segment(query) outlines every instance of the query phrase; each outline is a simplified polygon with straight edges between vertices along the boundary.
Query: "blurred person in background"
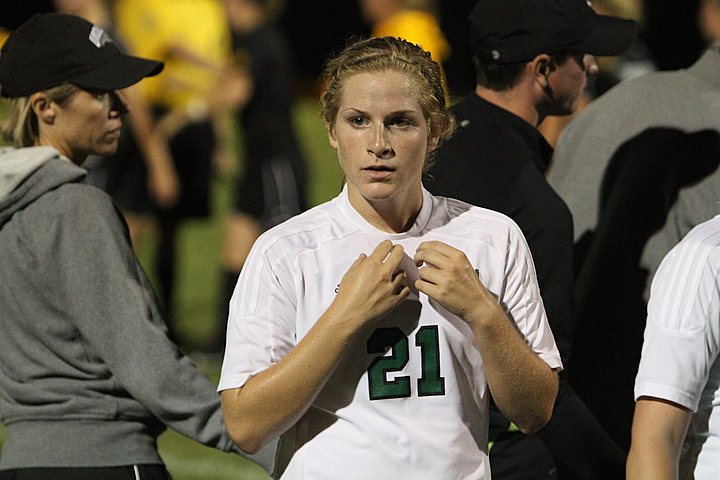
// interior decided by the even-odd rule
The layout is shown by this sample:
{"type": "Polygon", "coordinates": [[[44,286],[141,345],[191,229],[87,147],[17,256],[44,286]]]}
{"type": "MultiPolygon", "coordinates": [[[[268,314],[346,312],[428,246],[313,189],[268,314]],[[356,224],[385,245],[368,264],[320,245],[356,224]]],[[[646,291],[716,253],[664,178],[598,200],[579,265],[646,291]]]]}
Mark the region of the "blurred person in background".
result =
{"type": "Polygon", "coordinates": [[[210,351],[223,352],[229,302],[240,272],[255,241],[262,232],[307,209],[307,162],[299,144],[292,114],[295,100],[295,60],[285,35],[275,21],[284,6],[283,0],[222,0],[233,34],[233,46],[235,53],[235,71],[228,74],[245,76],[247,93],[234,107],[235,121],[243,148],[239,156],[242,161],[229,216],[226,220],[222,257],[223,269],[219,311],[219,325],[210,351]]]}
{"type": "Polygon", "coordinates": [[[225,103],[224,95],[235,96],[237,91],[218,84],[229,60],[231,39],[222,5],[216,0],[116,0],[114,13],[117,29],[132,53],[164,60],[166,67],[163,75],[141,85],[142,93],[155,114],[158,132],[168,142],[179,181],[178,200],[170,207],[161,205],[148,195],[146,164],[141,151],[129,144],[127,149],[118,152],[117,172],[110,171],[107,188],[126,216],[134,237],[138,239],[154,226],[157,240],[155,249],[154,270],[159,283],[159,292],[172,337],[177,340],[181,339],[173,315],[177,278],[179,226],[186,220],[208,218],[211,206],[210,184],[215,156],[225,138],[217,135],[215,120],[216,106],[225,103]]]}
{"type": "MultiPolygon", "coordinates": [[[[177,175],[167,142],[167,138],[159,134],[151,110],[138,86],[134,85],[125,89],[123,93],[131,107],[132,112],[124,126],[118,150],[125,153],[131,148],[126,146],[126,142],[132,142],[133,146],[138,149],[145,164],[148,197],[161,208],[171,208],[177,200],[179,193],[179,187],[177,175]]],[[[104,29],[122,51],[126,51],[127,47],[120,37],[114,26],[112,5],[114,0],[52,0],[56,11],[79,16],[104,29]]],[[[108,181],[113,185],[120,180],[114,177],[127,175],[115,165],[124,165],[123,154],[108,158],[89,156],[84,165],[88,172],[88,181],[106,190],[108,181]],[[108,180],[108,169],[113,173],[113,177],[108,180]]],[[[138,230],[133,223],[130,230],[133,243],[136,247],[140,240],[138,230]]],[[[130,215],[131,223],[135,219],[130,215]]]]}
{"type": "Polygon", "coordinates": [[[439,24],[438,7],[435,0],[358,0],[363,18],[371,25],[371,36],[376,37],[391,36],[398,37],[420,46],[431,53],[431,58],[441,64],[446,60],[450,53],[450,47],[439,24]]]}
{"type": "MultiPolygon", "coordinates": [[[[585,0],[479,0],[469,16],[477,83],[475,91],[451,108],[458,123],[457,133],[438,149],[436,162],[428,173],[427,188],[435,194],[458,198],[469,203],[501,212],[513,219],[523,231],[531,250],[547,315],[564,362],[572,359],[571,347],[574,325],[573,297],[574,291],[572,218],[566,205],[547,183],[545,176],[553,150],[537,128],[549,115],[569,115],[577,109],[589,77],[597,73],[595,55],[618,55],[630,46],[638,29],[634,21],[596,14],[585,0]]],[[[560,373],[560,389],[551,421],[534,436],[524,435],[496,409],[491,410],[490,435],[490,459],[494,479],[619,479],[623,477],[625,456],[574,391],[565,374],[560,373]]]]}
{"type": "MultiPolygon", "coordinates": [[[[110,156],[116,150],[128,104],[120,90],[161,71],[163,63],[123,54],[104,30],[77,16],[53,13],[34,16],[14,31],[0,51],[0,95],[11,99],[11,112],[4,130],[18,147],[0,149],[0,329],[0,415],[7,431],[0,459],[0,480],[126,480],[170,479],[157,450],[157,437],[168,427],[212,448],[240,453],[225,432],[219,398],[211,383],[170,340],[152,288],[133,251],[125,222],[107,194],[86,182],[86,172],[81,166],[89,155],[110,156]]],[[[269,470],[274,452],[272,444],[267,452],[252,458],[269,470]]]]}
{"type": "Polygon", "coordinates": [[[702,0],[698,21],[708,46],[702,56],[689,68],[675,71],[660,71],[623,81],[594,101],[567,126],[561,135],[547,180],[567,204],[573,215],[576,271],[575,298],[578,322],[572,350],[573,358],[567,368],[572,384],[608,431],[625,450],[629,448],[633,408],[633,387],[641,350],[651,281],[664,256],[695,226],[717,214],[717,193],[720,189],[720,82],[717,77],[720,70],[720,1],[702,0]],[[606,345],[613,345],[615,354],[608,356],[606,345]]]}
{"type": "MultiPolygon", "coordinates": [[[[371,25],[371,37],[392,36],[403,39],[420,46],[431,54],[431,58],[440,64],[444,83],[447,83],[443,63],[450,56],[451,50],[450,45],[440,25],[439,10],[436,0],[360,0],[359,4],[362,16],[371,25]]],[[[450,93],[446,88],[448,102],[450,93]]]]}

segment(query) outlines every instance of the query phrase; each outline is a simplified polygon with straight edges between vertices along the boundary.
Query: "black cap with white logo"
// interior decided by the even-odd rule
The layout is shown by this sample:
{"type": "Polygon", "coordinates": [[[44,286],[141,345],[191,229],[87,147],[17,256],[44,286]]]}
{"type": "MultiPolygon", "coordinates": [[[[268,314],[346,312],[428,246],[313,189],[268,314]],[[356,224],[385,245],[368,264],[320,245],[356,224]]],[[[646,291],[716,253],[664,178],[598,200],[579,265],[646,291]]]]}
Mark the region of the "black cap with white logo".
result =
{"type": "Polygon", "coordinates": [[[479,0],[468,17],[471,27],[472,46],[477,56],[491,62],[502,63],[529,61],[541,53],[550,54],[565,50],[602,56],[618,55],[630,47],[639,27],[634,21],[606,15],[599,15],[593,11],[589,0],[479,0]]]}
{"type": "Polygon", "coordinates": [[[60,13],[36,14],[12,33],[0,51],[0,97],[22,97],[66,83],[71,83],[83,88],[101,90],[113,90],[128,87],[145,77],[158,74],[163,68],[163,63],[127,55],[121,52],[105,31],[80,17],[60,13]]]}

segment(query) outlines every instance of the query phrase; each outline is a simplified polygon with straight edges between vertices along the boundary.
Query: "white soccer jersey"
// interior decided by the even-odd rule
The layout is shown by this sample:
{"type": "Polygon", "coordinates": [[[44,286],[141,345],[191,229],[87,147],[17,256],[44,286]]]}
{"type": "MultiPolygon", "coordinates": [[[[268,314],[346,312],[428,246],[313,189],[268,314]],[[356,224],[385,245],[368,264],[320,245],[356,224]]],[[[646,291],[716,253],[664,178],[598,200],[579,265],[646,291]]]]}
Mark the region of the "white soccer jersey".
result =
{"type": "MultiPolygon", "coordinates": [[[[282,440],[281,450],[288,453],[278,464],[288,464],[281,478],[322,480],[391,478],[397,480],[490,479],[487,448],[488,390],[481,356],[468,324],[413,288],[414,294],[354,342],[307,413],[282,440]]],[[[336,199],[312,209],[264,233],[255,244],[231,300],[226,352],[218,390],[241,387],[249,378],[282,359],[308,331],[332,302],[342,277],[361,252],[368,254],[385,238],[403,246],[407,256],[403,265],[411,284],[419,275],[412,258],[419,243],[437,239],[463,251],[488,289],[499,299],[534,351],[553,369],[563,368],[544,310],[529,249],[517,225],[501,214],[423,192],[423,206],[411,230],[397,234],[379,231],[364,220],[350,205],[346,189],[336,199]]]]}
{"type": "Polygon", "coordinates": [[[681,461],[681,478],[704,480],[720,480],[720,377],[720,282],[720,215],[696,227],[665,257],[652,283],[642,354],[635,385],[635,397],[648,396],[671,401],[695,412],[691,421],[681,461]]]}

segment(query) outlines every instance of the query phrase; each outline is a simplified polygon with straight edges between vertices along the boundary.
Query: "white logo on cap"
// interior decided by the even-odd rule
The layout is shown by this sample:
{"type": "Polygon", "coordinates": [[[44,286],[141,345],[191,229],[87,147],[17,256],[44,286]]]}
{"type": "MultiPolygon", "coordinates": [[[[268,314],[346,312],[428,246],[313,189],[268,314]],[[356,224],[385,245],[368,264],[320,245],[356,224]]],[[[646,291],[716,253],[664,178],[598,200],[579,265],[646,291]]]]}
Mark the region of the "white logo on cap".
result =
{"type": "Polygon", "coordinates": [[[500,57],[500,52],[497,50],[492,50],[491,53],[491,55],[494,60],[498,60],[500,57]]]}
{"type": "Polygon", "coordinates": [[[102,29],[96,26],[93,26],[89,35],[89,39],[97,48],[101,48],[107,43],[112,41],[107,33],[102,29]]]}

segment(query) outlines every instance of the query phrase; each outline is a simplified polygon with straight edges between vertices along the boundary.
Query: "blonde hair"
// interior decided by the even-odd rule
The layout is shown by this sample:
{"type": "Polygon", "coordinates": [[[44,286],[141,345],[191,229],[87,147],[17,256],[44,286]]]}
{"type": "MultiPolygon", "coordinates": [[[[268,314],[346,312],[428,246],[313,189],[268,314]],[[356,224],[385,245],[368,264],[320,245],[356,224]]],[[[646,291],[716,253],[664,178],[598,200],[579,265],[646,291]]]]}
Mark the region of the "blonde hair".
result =
{"type": "MultiPolygon", "coordinates": [[[[39,137],[39,123],[31,102],[32,95],[28,96],[10,99],[10,107],[9,114],[7,118],[0,128],[3,136],[14,144],[21,147],[29,147],[37,144],[39,137]]],[[[52,101],[60,105],[64,105],[72,94],[76,92],[79,88],[72,84],[66,83],[43,91],[52,101]]]]}
{"type": "Polygon", "coordinates": [[[378,72],[393,70],[412,76],[417,84],[418,100],[427,123],[429,136],[438,138],[438,144],[451,136],[454,129],[454,120],[446,106],[446,89],[439,64],[431,59],[430,54],[417,45],[395,37],[377,37],[358,41],[349,45],[338,54],[327,61],[323,73],[325,89],[321,96],[321,115],[327,127],[331,129],[337,118],[343,85],[346,79],[359,73],[378,72]]]}

